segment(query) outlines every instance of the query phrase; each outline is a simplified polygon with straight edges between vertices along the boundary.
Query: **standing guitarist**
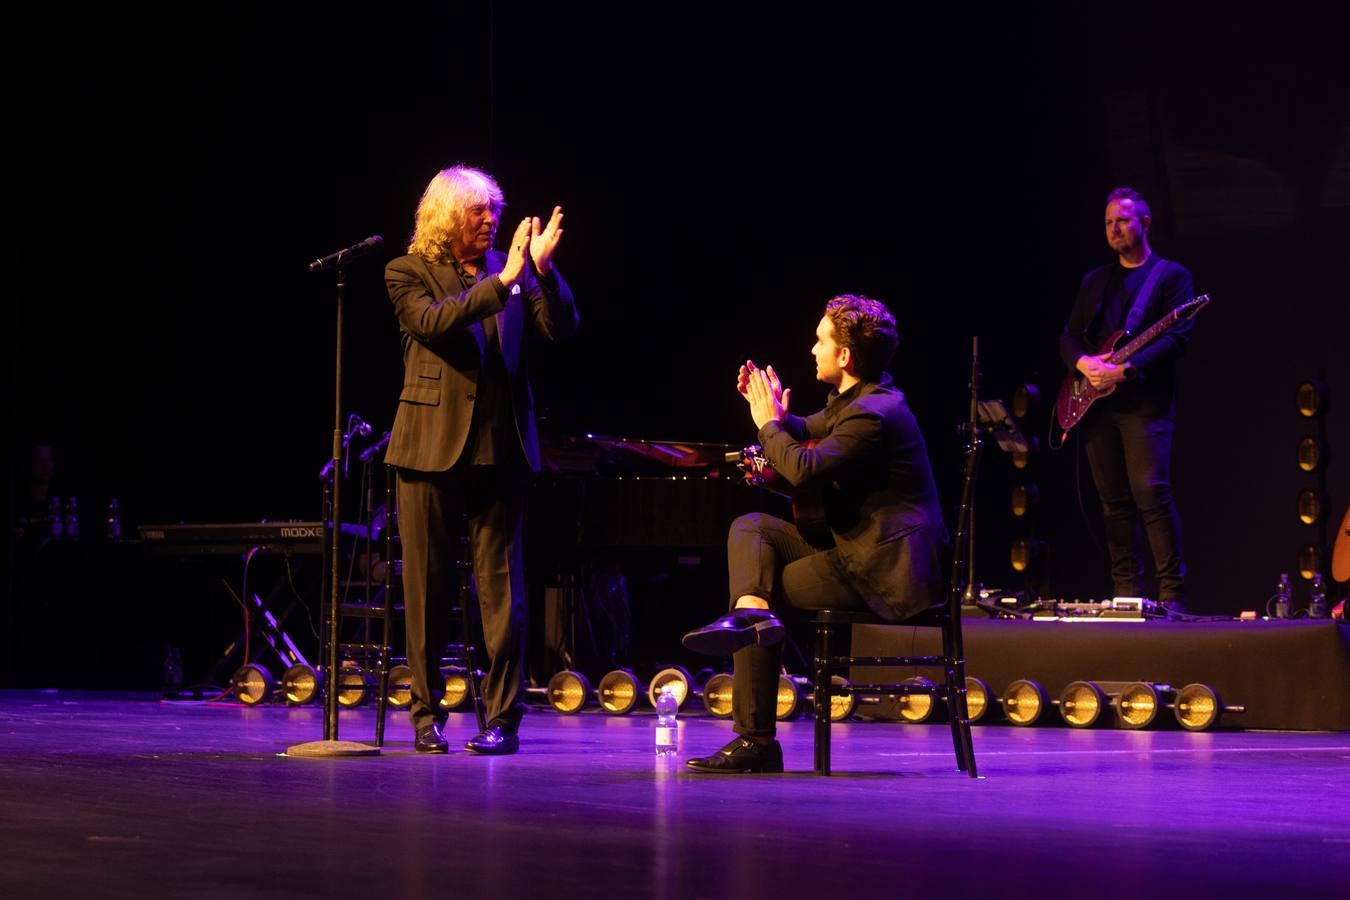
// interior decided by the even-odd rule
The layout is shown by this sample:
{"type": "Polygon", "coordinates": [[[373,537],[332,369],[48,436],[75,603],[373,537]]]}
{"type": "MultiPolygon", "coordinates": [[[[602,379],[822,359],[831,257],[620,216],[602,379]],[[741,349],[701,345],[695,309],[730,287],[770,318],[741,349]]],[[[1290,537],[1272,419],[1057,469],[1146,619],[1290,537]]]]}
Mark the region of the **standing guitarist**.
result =
{"type": "Polygon", "coordinates": [[[1136,546],[1136,519],[1142,521],[1156,567],[1159,599],[1168,610],[1184,612],[1185,574],[1179,518],[1171,490],[1170,463],[1174,424],[1176,365],[1189,339],[1193,323],[1187,320],[1168,330],[1118,366],[1109,362],[1111,347],[1103,345],[1119,330],[1136,334],[1193,297],[1192,275],[1185,267],[1155,255],[1147,241],[1152,212],[1138,191],[1121,186],[1108,194],[1104,233],[1118,260],[1090,271],[1082,280],[1071,315],[1060,337],[1060,353],[1068,369],[1078,371],[1094,389],[1118,386],[1086,415],[1081,429],[1092,474],[1102,504],[1115,596],[1145,596],[1143,565],[1136,546]]]}

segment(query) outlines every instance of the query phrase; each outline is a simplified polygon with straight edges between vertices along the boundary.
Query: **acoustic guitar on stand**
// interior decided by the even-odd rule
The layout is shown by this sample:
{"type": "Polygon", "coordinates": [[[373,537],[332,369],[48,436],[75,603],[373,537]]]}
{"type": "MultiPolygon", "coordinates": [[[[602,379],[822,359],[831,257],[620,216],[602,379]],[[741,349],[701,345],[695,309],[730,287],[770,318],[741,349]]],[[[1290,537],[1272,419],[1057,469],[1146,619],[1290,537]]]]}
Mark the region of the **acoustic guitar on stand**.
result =
{"type": "MultiPolygon", "coordinates": [[[[1102,346],[1096,355],[1111,354],[1106,361],[1114,365],[1121,365],[1135,353],[1177,324],[1191,319],[1211,301],[1206,293],[1184,303],[1169,312],[1146,330],[1118,347],[1127,336],[1123,330],[1115,332],[1102,346]]],[[[1082,373],[1074,371],[1067,374],[1058,393],[1055,408],[1056,419],[1065,436],[1087,413],[1093,403],[1113,393],[1117,385],[1111,384],[1101,388],[1094,388],[1082,373]]]]}

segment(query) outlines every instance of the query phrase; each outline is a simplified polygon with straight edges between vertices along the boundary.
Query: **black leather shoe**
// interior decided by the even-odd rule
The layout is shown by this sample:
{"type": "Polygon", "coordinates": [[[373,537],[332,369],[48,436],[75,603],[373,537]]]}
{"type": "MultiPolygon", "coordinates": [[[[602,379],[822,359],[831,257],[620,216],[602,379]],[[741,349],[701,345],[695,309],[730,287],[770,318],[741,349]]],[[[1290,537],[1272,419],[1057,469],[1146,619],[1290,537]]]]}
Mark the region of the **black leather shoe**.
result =
{"type": "Polygon", "coordinates": [[[512,732],[507,732],[502,724],[495,724],[471,738],[465,745],[465,749],[471,752],[484,755],[504,755],[516,753],[519,748],[519,740],[518,735],[512,732]]]}
{"type": "Polygon", "coordinates": [[[428,753],[448,753],[448,744],[443,734],[441,725],[434,722],[417,730],[414,747],[417,752],[428,753]]]}
{"type": "Polygon", "coordinates": [[[712,656],[728,656],[745,647],[757,644],[761,646],[772,646],[782,641],[785,635],[785,627],[772,611],[755,609],[738,609],[707,626],[690,632],[683,637],[683,645],[691,651],[712,656]]]}
{"type": "Polygon", "coordinates": [[[711,756],[686,760],[686,765],[689,769],[700,772],[736,774],[751,773],[783,773],[782,746],[775,740],[765,745],[743,737],[738,737],[711,756]]]}

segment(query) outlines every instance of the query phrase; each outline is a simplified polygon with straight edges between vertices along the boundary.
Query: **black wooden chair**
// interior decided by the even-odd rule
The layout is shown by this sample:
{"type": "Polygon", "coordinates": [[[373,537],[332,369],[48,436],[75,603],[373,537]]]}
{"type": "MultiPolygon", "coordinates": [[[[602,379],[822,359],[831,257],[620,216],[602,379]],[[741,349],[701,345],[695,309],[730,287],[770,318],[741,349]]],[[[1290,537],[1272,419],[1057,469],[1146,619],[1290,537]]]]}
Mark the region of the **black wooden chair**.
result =
{"type": "Polygon", "coordinates": [[[815,616],[816,640],[813,664],[814,716],[814,772],[825,775],[831,774],[831,736],[830,699],[831,695],[884,696],[927,694],[945,702],[958,768],[973,778],[978,778],[967,707],[963,645],[961,629],[961,599],[958,591],[950,591],[949,599],[901,622],[886,620],[866,611],[818,611],[815,616]],[[942,635],[942,655],[935,656],[858,657],[834,655],[834,640],[838,631],[847,631],[858,624],[940,628],[942,635]],[[934,683],[867,683],[840,685],[832,683],[832,674],[855,666],[920,667],[942,668],[944,677],[934,683]]]}

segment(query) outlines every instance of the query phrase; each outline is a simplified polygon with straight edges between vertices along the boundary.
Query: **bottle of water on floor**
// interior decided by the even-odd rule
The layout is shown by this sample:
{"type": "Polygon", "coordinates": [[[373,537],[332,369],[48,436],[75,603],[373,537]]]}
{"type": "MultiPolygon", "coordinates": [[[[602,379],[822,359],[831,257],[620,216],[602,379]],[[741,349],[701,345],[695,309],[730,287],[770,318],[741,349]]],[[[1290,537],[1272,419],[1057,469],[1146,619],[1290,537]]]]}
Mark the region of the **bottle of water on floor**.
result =
{"type": "Polygon", "coordinates": [[[1310,597],[1309,616],[1313,618],[1328,618],[1328,612],[1325,588],[1321,573],[1316,573],[1313,578],[1310,597]]]}
{"type": "Polygon", "coordinates": [[[673,689],[674,685],[669,683],[663,686],[656,702],[657,718],[655,746],[657,756],[674,755],[677,751],[677,714],[679,705],[673,689]]]}
{"type": "Polygon", "coordinates": [[[1291,614],[1291,590],[1289,577],[1287,573],[1282,572],[1276,594],[1275,617],[1279,619],[1288,619],[1291,614]]]}

